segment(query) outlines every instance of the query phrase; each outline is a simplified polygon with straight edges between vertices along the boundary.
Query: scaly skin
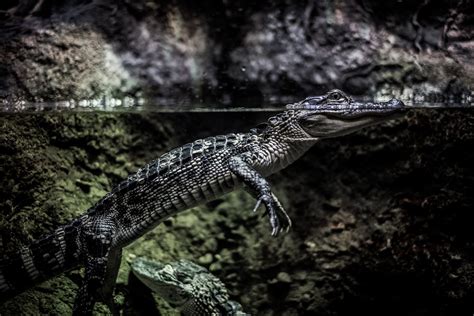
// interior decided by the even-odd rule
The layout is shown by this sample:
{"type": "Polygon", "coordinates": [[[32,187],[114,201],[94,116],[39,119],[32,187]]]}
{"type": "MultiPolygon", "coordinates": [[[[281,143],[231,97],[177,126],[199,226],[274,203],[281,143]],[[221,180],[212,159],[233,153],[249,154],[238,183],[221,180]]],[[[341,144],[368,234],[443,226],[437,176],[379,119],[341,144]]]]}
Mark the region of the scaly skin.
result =
{"type": "Polygon", "coordinates": [[[85,267],[85,276],[75,301],[73,315],[90,315],[96,301],[100,300],[106,303],[113,309],[112,294],[119,266],[122,248],[134,241],[169,217],[197,205],[217,198],[226,193],[244,186],[257,200],[256,210],[261,203],[265,206],[274,236],[291,226],[290,219],[264,177],[284,168],[296,160],[320,139],[344,135],[391,118],[403,108],[403,103],[396,99],[383,103],[356,103],[341,91],[334,90],[322,96],[312,97],[288,106],[288,110],[269,119],[267,123],[247,133],[238,133],[200,139],[168,152],[130,176],[100,200],[82,216],[57,229],[53,233],[22,248],[18,252],[5,256],[0,262],[0,300],[8,298],[44,280],[81,265],[85,267]]]}
{"type": "Polygon", "coordinates": [[[140,257],[134,260],[131,265],[131,269],[134,275],[148,287],[173,306],[178,308],[184,316],[206,316],[211,315],[234,316],[241,316],[250,315],[243,312],[240,304],[231,300],[224,284],[206,269],[190,261],[182,259],[178,261],[166,264],[156,261],[150,261],[140,257]]]}

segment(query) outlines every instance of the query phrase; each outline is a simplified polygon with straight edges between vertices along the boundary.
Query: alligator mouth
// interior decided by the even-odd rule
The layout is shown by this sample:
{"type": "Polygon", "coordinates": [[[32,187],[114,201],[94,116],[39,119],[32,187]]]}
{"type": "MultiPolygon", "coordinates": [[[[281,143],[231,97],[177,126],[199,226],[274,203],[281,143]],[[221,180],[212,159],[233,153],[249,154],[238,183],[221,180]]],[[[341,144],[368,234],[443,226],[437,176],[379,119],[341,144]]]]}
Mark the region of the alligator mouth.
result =
{"type": "Polygon", "coordinates": [[[346,120],[355,120],[359,118],[372,117],[388,117],[392,118],[394,115],[401,114],[404,112],[405,107],[403,102],[397,99],[393,99],[387,102],[377,103],[365,103],[353,102],[349,104],[329,104],[317,111],[315,113],[346,120]]]}

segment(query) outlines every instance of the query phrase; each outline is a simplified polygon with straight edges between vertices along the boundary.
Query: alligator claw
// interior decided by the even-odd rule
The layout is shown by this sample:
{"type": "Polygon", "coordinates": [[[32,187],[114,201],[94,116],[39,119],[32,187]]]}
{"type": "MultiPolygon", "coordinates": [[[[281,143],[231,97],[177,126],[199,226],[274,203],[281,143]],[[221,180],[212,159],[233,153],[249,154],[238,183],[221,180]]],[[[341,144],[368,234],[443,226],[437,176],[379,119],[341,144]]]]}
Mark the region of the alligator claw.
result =
{"type": "Polygon", "coordinates": [[[276,196],[272,193],[272,196],[277,206],[279,212],[276,214],[278,214],[282,217],[280,220],[281,223],[282,221],[286,223],[285,227],[281,227],[280,232],[283,232],[284,229],[287,233],[288,232],[292,225],[292,223],[291,219],[276,196]]]}
{"type": "Polygon", "coordinates": [[[281,232],[285,231],[288,232],[292,224],[291,220],[281,204],[275,195],[272,192],[271,195],[264,195],[258,199],[254,208],[254,213],[263,201],[266,209],[264,215],[269,215],[269,219],[272,230],[271,233],[272,236],[277,236],[281,232]]]}
{"type": "Polygon", "coordinates": [[[254,213],[257,212],[257,211],[261,204],[261,199],[258,199],[255,206],[253,210],[254,213]]]}

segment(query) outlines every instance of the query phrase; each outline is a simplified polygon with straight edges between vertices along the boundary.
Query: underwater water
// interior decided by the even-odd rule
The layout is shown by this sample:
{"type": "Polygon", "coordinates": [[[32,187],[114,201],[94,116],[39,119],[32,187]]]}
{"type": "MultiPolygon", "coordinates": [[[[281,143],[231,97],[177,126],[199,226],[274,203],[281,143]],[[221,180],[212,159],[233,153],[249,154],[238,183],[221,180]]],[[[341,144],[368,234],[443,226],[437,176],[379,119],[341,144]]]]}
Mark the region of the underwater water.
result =
{"type": "MultiPolygon", "coordinates": [[[[178,315],[176,311],[130,275],[130,261],[138,255],[165,262],[187,259],[204,266],[224,282],[232,299],[242,304],[244,311],[256,315],[305,315],[322,314],[330,310],[341,315],[356,313],[398,315],[421,309],[428,315],[434,311],[463,312],[470,309],[468,299],[471,294],[462,290],[466,279],[460,276],[473,272],[469,257],[474,247],[471,231],[474,181],[474,115],[472,95],[465,95],[450,102],[424,102],[415,98],[407,103],[409,109],[403,117],[339,138],[322,140],[291,166],[268,179],[295,224],[289,232],[275,238],[271,236],[267,218],[262,218],[263,210],[253,214],[254,199],[240,190],[171,218],[124,249],[115,295],[115,302],[123,315],[178,315]]],[[[22,103],[7,105],[0,115],[0,186],[2,190],[0,228],[1,246],[6,252],[50,232],[84,212],[128,175],[170,149],[199,138],[232,132],[244,132],[282,110],[282,106],[237,108],[195,104],[175,106],[143,100],[104,100],[34,104],[22,103]]],[[[0,315],[70,315],[75,293],[81,279],[81,270],[73,270],[37,286],[0,305],[0,315]]],[[[105,305],[98,305],[95,314],[110,315],[105,305]]]]}

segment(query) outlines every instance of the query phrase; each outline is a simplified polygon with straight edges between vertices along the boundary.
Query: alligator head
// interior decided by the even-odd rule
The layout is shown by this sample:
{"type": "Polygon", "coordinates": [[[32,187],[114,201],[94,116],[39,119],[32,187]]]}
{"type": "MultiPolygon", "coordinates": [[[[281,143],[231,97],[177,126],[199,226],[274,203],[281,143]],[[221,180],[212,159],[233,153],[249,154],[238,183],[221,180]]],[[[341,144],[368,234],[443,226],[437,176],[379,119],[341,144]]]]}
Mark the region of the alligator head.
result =
{"type": "Polygon", "coordinates": [[[387,102],[357,102],[343,92],[337,89],[331,91],[326,94],[321,96],[309,97],[300,102],[288,105],[287,108],[298,111],[296,117],[298,124],[306,133],[315,138],[325,138],[345,135],[367,126],[373,125],[395,117],[403,110],[404,106],[403,102],[397,99],[393,99],[387,102]]]}
{"type": "Polygon", "coordinates": [[[169,303],[174,306],[180,306],[184,304],[192,298],[192,289],[189,285],[192,284],[193,277],[199,272],[199,266],[191,265],[192,266],[186,265],[182,267],[180,262],[172,264],[165,264],[155,261],[150,261],[143,258],[138,258],[132,262],[131,268],[133,272],[138,279],[162,297],[169,303]]]}
{"type": "Polygon", "coordinates": [[[184,259],[166,264],[161,263],[157,261],[151,261],[139,257],[133,261],[131,267],[135,276],[147,286],[164,299],[171,305],[180,309],[184,315],[215,315],[219,314],[244,316],[249,314],[242,312],[241,305],[236,302],[230,300],[224,284],[206,269],[190,261],[184,259]]]}

